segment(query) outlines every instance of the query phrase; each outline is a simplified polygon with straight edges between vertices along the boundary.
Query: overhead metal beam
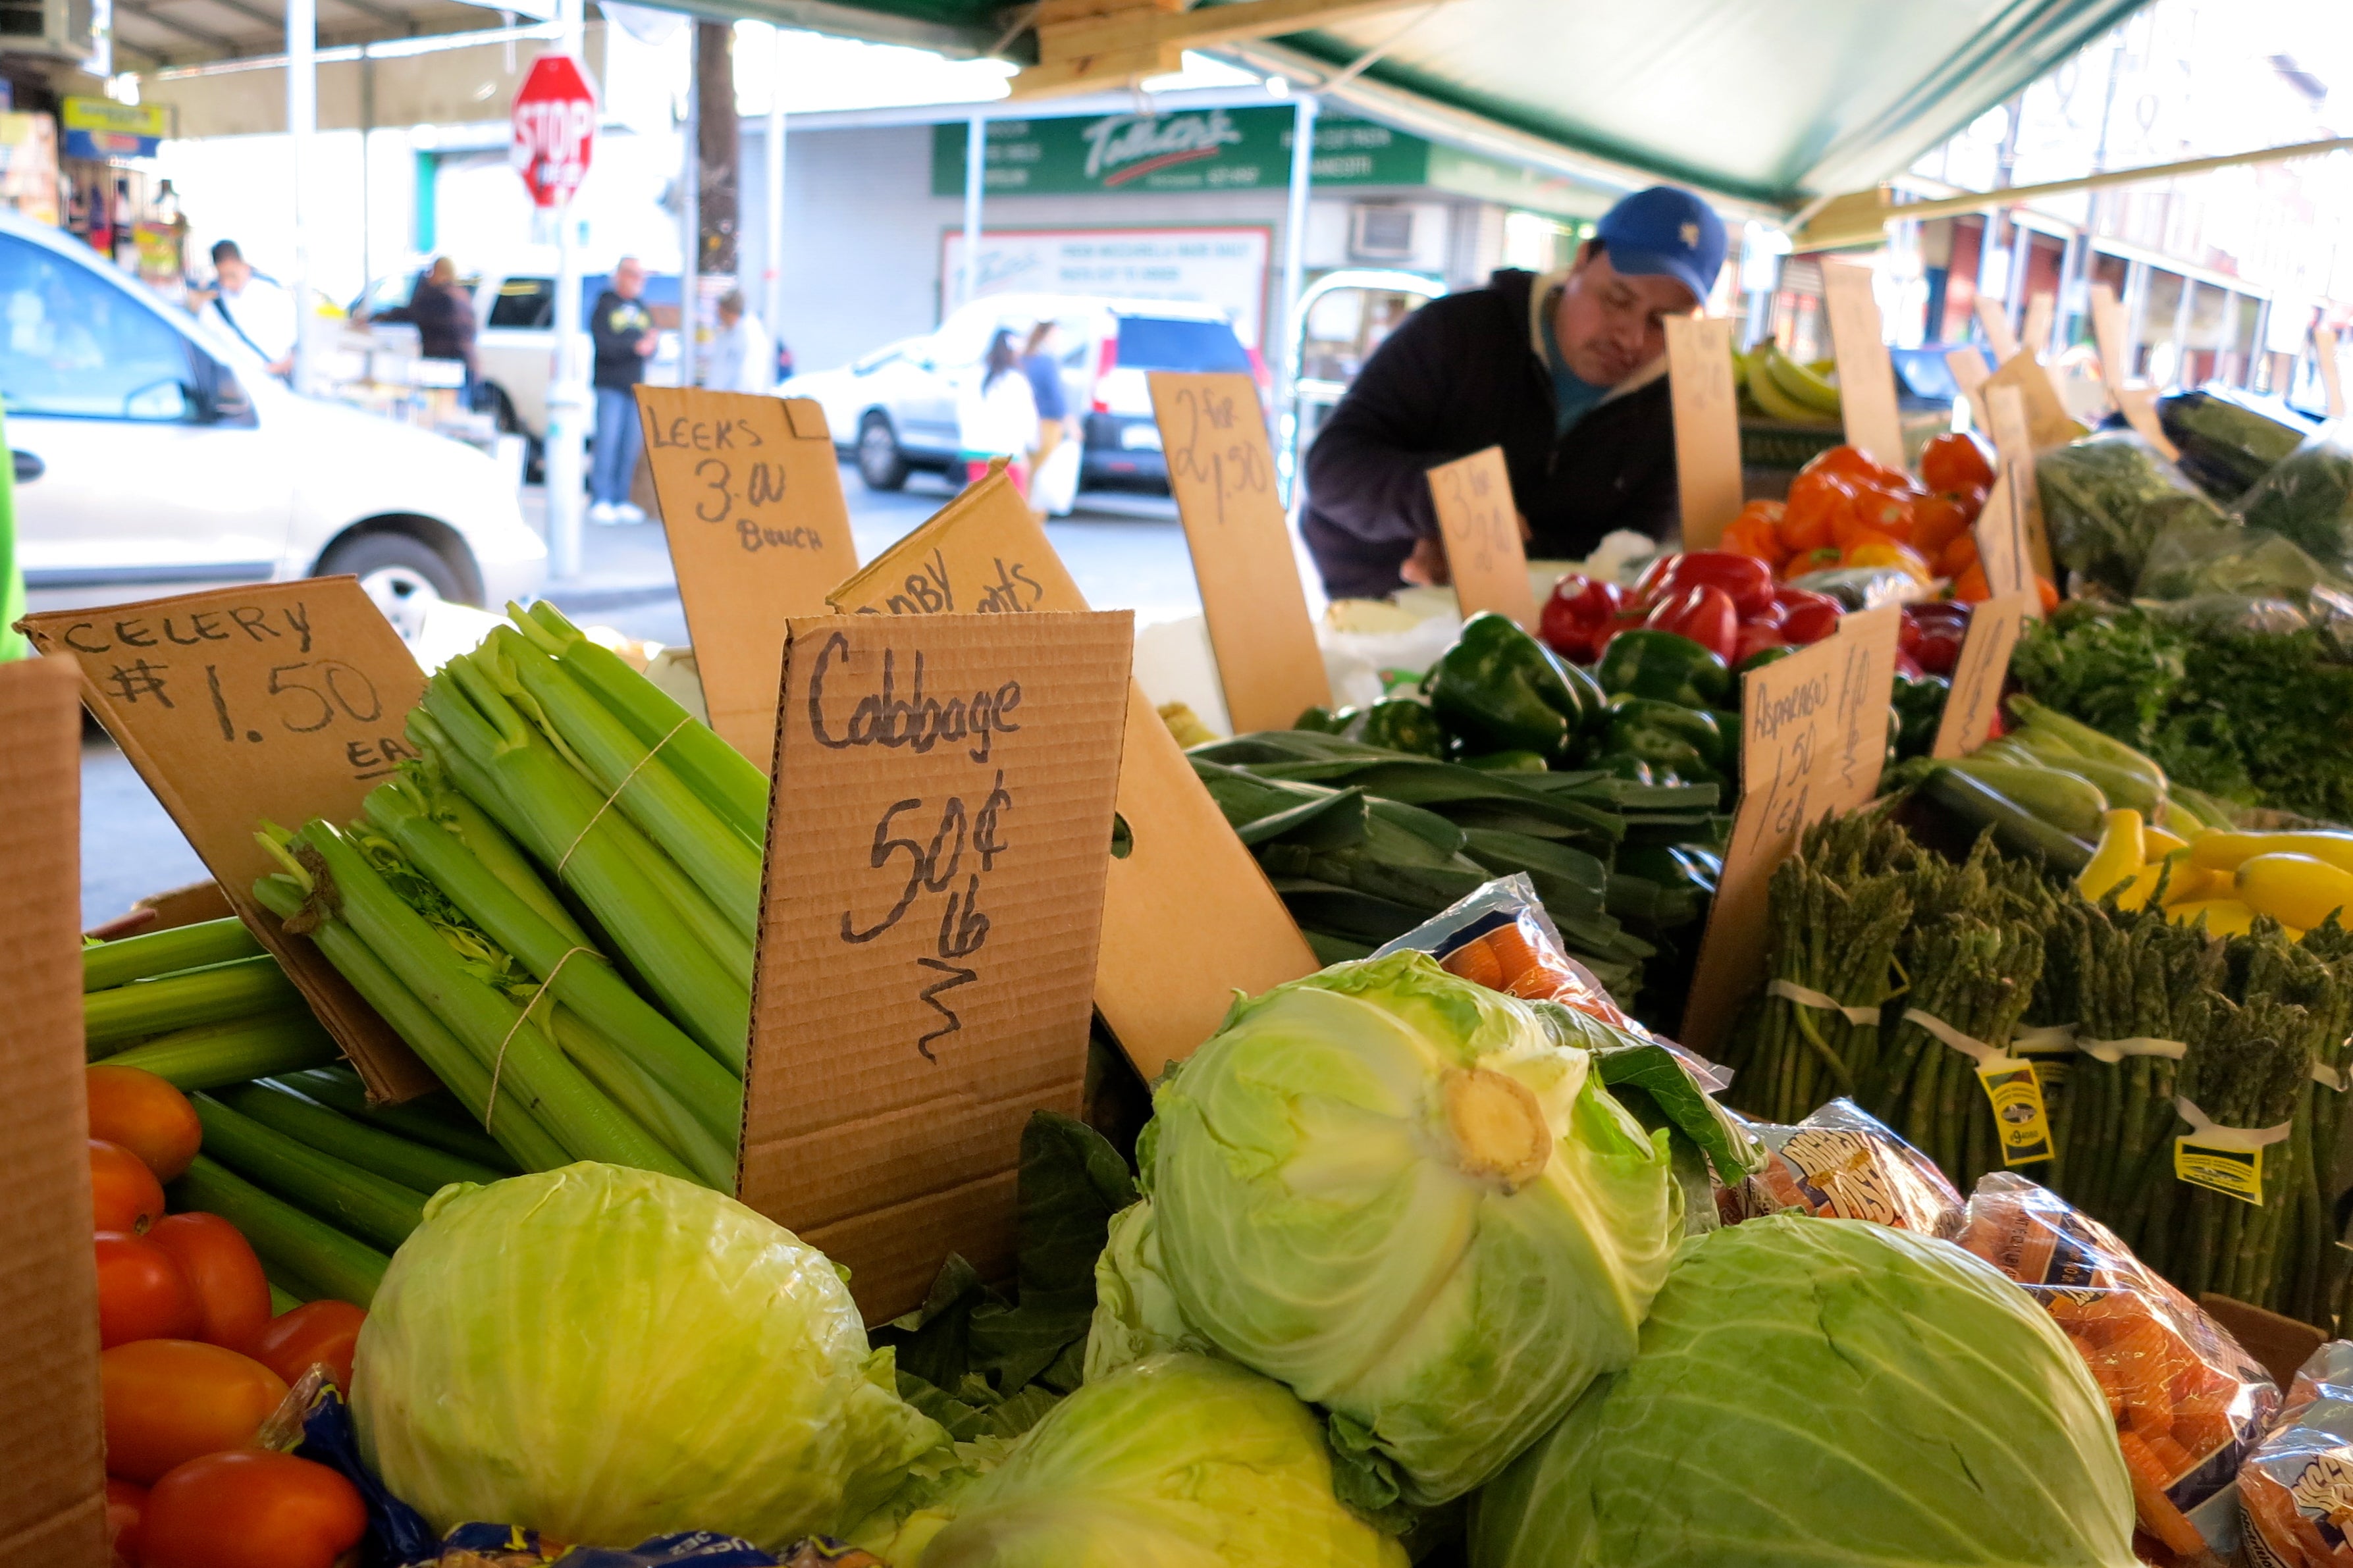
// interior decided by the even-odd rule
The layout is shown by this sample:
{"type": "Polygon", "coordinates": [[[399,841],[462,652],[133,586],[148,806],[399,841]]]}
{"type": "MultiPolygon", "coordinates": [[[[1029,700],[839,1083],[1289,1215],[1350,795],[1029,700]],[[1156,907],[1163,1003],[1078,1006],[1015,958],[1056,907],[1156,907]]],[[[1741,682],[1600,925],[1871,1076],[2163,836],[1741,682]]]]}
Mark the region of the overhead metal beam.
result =
{"type": "Polygon", "coordinates": [[[334,4],[357,12],[385,26],[396,28],[406,36],[414,36],[418,29],[415,16],[395,11],[367,0],[333,0],[334,4]]]}
{"type": "Polygon", "coordinates": [[[237,42],[224,36],[164,15],[132,0],[116,0],[115,9],[212,48],[228,51],[238,47],[237,42]]]}

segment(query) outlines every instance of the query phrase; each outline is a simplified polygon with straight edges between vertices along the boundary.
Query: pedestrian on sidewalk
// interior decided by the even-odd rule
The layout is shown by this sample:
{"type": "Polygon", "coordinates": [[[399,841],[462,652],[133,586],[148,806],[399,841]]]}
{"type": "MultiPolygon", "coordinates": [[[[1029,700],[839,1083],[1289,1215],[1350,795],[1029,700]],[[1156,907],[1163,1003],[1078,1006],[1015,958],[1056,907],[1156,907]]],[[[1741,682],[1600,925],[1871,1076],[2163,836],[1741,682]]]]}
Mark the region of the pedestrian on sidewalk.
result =
{"type": "Polygon", "coordinates": [[[1039,410],[1028,378],[1021,370],[1014,329],[1002,327],[996,331],[987,349],[981,377],[960,391],[957,405],[960,450],[969,484],[986,477],[992,458],[1008,458],[1008,471],[1018,491],[1027,497],[1029,454],[1039,441],[1039,410]]]}
{"type": "Polygon", "coordinates": [[[633,389],[643,380],[645,366],[659,342],[649,308],[642,302],[646,269],[636,257],[622,257],[617,265],[609,286],[598,295],[591,312],[590,328],[595,353],[593,380],[596,413],[589,521],[607,525],[642,522],[646,515],[629,499],[643,439],[633,389]]]}
{"type": "Polygon", "coordinates": [[[766,395],[775,390],[773,351],[767,332],[757,317],[748,312],[743,290],[737,289],[727,291],[717,302],[718,329],[702,356],[702,384],[708,390],[766,395]]]}
{"type": "Polygon", "coordinates": [[[270,374],[283,379],[290,375],[297,334],[296,304],[290,292],[272,279],[251,267],[234,240],[224,239],[214,244],[211,253],[217,281],[208,310],[217,322],[270,374]]]}
{"type": "Polygon", "coordinates": [[[459,362],[464,366],[463,407],[474,410],[480,385],[477,357],[475,303],[470,290],[460,281],[454,261],[446,255],[435,258],[425,276],[417,280],[406,305],[370,315],[363,311],[358,320],[412,324],[417,329],[421,358],[459,362]]]}

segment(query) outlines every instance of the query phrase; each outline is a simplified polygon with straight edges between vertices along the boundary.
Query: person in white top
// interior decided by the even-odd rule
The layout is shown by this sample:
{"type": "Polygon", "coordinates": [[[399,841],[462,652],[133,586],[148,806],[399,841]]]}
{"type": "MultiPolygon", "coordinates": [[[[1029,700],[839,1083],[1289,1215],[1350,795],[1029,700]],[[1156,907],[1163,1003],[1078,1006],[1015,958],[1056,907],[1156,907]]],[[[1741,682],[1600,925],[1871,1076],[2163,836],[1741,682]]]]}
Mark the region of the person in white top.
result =
{"type": "Polygon", "coordinates": [[[959,443],[969,483],[985,478],[992,458],[1009,458],[1008,471],[1018,490],[1027,497],[1029,455],[1039,443],[1039,416],[1033,391],[1019,364],[1019,345],[1013,328],[1002,327],[993,335],[978,378],[963,388],[958,396],[959,443]]]}
{"type": "Polygon", "coordinates": [[[772,341],[758,318],[747,312],[744,297],[740,289],[731,289],[717,302],[718,328],[701,360],[701,384],[709,390],[763,395],[773,393],[776,382],[772,341]]]}
{"type": "Polygon", "coordinates": [[[297,331],[296,303],[288,290],[250,266],[233,239],[216,242],[211,254],[219,284],[208,309],[232,339],[251,353],[269,373],[283,378],[290,374],[297,331]]]}

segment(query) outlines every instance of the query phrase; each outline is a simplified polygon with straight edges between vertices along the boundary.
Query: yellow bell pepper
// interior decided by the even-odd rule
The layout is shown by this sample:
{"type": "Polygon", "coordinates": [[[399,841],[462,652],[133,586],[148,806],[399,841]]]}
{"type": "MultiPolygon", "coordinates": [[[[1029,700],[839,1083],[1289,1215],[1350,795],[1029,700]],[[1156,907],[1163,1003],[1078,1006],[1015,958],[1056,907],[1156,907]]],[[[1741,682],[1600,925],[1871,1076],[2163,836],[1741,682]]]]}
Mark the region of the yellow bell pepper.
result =
{"type": "MultiPolygon", "coordinates": [[[[2137,880],[2146,865],[2143,819],[2138,812],[2128,808],[2115,808],[2103,813],[2101,836],[2091,858],[2075,881],[2076,891],[2086,900],[2095,902],[2126,883],[2137,880]]],[[[2128,907],[2137,908],[2147,899],[2144,890],[2138,902],[2128,907]]]]}
{"type": "Polygon", "coordinates": [[[2178,924],[2190,924],[2203,916],[2207,933],[2216,936],[2245,935],[2250,931],[2255,911],[2235,899],[2222,898],[2190,901],[2167,907],[2167,921],[2178,924]]]}
{"type": "Polygon", "coordinates": [[[2245,860],[2260,855],[2281,854],[2308,857],[2353,873],[2353,833],[2328,831],[2259,833],[2212,830],[2191,840],[2189,849],[2191,863],[2211,869],[2235,871],[2245,860]]]}

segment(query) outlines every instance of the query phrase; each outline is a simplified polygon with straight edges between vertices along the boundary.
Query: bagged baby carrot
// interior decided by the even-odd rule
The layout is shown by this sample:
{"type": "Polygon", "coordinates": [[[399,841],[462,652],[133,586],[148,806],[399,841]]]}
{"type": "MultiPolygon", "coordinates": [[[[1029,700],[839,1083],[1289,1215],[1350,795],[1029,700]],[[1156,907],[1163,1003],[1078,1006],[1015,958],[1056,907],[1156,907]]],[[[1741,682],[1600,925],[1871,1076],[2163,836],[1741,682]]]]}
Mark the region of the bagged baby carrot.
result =
{"type": "Polygon", "coordinates": [[[1932,1162],[1850,1100],[1839,1100],[1824,1105],[1794,1125],[1747,1123],[1747,1128],[1769,1152],[1763,1167],[1738,1184],[1717,1188],[1718,1216],[1727,1225],[1795,1208],[1823,1217],[1865,1220],[1932,1237],[1948,1237],[1961,1221],[1961,1197],[1932,1162]]]}
{"type": "MultiPolygon", "coordinates": [[[[1529,877],[1523,873],[1489,882],[1410,931],[1377,949],[1377,956],[1406,949],[1429,952],[1449,972],[1492,989],[1526,1000],[1556,1002],[1596,1018],[1638,1039],[1652,1039],[1651,1033],[1619,1007],[1598,978],[1568,954],[1529,877]]],[[[1701,1059],[1679,1049],[1689,1066],[1701,1059]]],[[[1727,1088],[1729,1080],[1706,1087],[1727,1088]]]]}
{"type": "Polygon", "coordinates": [[[2242,1522],[2244,1561],[2254,1568],[2353,1568],[2353,1342],[2336,1341],[2323,1346],[2298,1370],[2281,1421],[2241,1468],[2238,1489],[2242,1522]]]}

